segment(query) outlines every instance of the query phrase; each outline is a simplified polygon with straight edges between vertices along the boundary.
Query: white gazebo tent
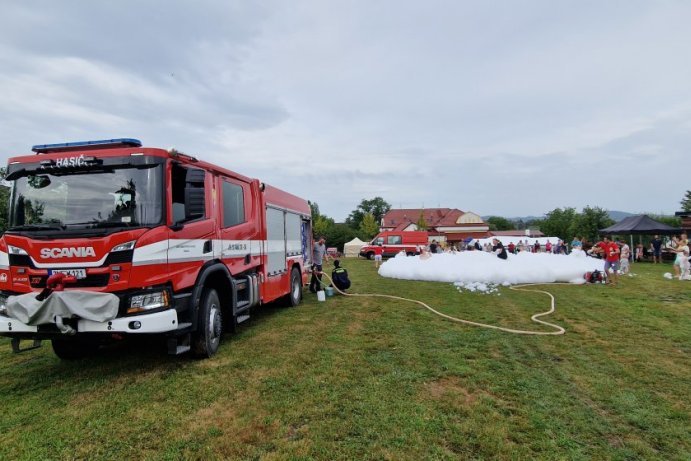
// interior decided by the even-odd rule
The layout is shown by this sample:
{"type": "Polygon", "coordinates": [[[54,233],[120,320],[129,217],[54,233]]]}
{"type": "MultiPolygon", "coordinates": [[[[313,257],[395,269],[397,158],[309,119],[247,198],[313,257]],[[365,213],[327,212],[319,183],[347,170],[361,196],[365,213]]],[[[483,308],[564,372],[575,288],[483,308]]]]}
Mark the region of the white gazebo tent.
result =
{"type": "Polygon", "coordinates": [[[368,243],[365,242],[356,237],[354,239],[344,244],[344,257],[357,257],[361,248],[368,243]]]}

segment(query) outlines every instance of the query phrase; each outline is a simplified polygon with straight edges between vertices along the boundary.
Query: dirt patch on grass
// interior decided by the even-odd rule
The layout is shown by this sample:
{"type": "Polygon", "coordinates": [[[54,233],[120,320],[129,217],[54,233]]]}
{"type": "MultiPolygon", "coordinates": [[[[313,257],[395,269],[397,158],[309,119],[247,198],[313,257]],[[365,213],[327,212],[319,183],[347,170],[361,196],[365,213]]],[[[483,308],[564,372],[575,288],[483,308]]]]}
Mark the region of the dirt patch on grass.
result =
{"type": "Polygon", "coordinates": [[[424,397],[434,400],[452,400],[466,406],[470,406],[474,405],[481,394],[480,392],[473,392],[462,386],[459,378],[455,377],[444,377],[437,380],[424,384],[422,392],[424,397]]]}
{"type": "Polygon", "coordinates": [[[350,336],[355,336],[359,334],[364,328],[367,323],[372,319],[379,316],[378,315],[370,312],[352,311],[352,319],[346,328],[346,333],[350,336]]]}

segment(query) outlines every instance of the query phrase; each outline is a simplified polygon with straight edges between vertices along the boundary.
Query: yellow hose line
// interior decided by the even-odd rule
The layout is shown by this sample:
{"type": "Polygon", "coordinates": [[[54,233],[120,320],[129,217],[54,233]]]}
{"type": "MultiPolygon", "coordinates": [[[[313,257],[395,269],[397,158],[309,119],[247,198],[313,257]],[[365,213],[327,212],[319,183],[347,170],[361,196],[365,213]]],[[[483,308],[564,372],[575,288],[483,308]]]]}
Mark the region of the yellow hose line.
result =
{"type": "MultiPolygon", "coordinates": [[[[456,318],[440,312],[434,309],[422,301],[392,295],[380,294],[346,293],[340,290],[334,285],[332,280],[327,274],[322,272],[322,274],[330,281],[333,288],[342,295],[352,297],[377,297],[405,301],[415,303],[420,305],[437,315],[451,321],[483,328],[493,329],[514,334],[533,335],[563,335],[567,331],[561,326],[538,319],[555,312],[555,299],[552,294],[544,290],[528,289],[524,287],[540,285],[545,284],[525,284],[508,287],[512,290],[534,292],[544,294],[550,297],[551,301],[550,310],[531,316],[531,321],[542,324],[554,329],[554,331],[537,331],[513,329],[456,318]]],[[[562,285],[568,283],[558,283],[562,285]]]]}

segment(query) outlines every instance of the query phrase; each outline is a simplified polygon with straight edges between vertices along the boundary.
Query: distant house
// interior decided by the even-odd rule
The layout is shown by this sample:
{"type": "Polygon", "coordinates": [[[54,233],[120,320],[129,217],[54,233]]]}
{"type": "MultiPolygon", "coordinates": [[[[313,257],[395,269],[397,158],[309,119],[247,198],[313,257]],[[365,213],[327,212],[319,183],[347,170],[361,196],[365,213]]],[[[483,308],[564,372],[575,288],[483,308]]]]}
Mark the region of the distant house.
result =
{"type": "Polygon", "coordinates": [[[456,243],[468,238],[485,238],[490,236],[489,227],[478,214],[466,212],[457,209],[443,208],[426,208],[424,209],[392,209],[384,215],[381,222],[380,231],[410,231],[419,230],[417,224],[420,219],[421,213],[431,238],[441,242],[456,243]]]}

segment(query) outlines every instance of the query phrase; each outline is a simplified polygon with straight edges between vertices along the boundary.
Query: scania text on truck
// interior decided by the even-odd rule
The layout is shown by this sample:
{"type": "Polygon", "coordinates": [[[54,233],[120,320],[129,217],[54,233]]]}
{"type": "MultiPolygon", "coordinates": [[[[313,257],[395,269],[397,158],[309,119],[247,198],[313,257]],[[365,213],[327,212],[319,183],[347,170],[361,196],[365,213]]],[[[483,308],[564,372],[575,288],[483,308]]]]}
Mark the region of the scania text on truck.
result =
{"type": "Polygon", "coordinates": [[[107,140],[33,146],[34,155],[9,158],[6,180],[11,184],[10,212],[7,232],[0,238],[0,334],[11,338],[15,353],[40,345],[41,340],[51,339],[54,352],[61,358],[79,358],[103,341],[135,335],[165,335],[170,354],[192,353],[207,358],[217,351],[224,332],[231,331],[248,318],[253,307],[280,299],[293,307],[300,303],[310,264],[312,240],[310,209],[307,201],[253,179],[176,151],[145,147],[136,139],[107,140]],[[33,339],[32,347],[20,342],[33,339]]]}
{"type": "Polygon", "coordinates": [[[428,243],[428,232],[424,231],[384,231],[375,236],[371,242],[360,249],[359,255],[370,259],[374,259],[374,246],[381,246],[383,251],[383,257],[392,257],[401,252],[405,252],[408,255],[415,255],[420,253],[421,248],[425,247],[428,243]]]}

